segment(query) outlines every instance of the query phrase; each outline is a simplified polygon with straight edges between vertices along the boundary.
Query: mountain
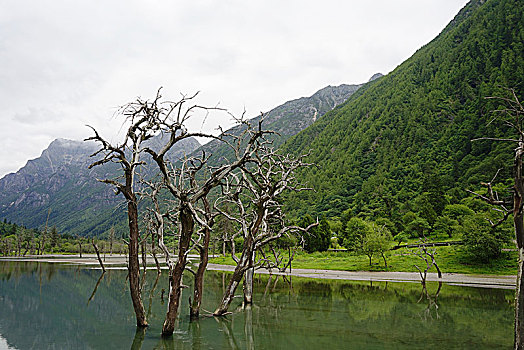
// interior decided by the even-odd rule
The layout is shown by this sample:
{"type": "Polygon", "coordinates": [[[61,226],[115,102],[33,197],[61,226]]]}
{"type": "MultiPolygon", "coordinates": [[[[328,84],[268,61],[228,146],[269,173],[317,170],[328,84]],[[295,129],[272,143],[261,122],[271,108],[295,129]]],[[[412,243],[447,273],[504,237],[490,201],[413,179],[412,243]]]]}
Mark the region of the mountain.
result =
{"type": "Polygon", "coordinates": [[[483,136],[500,137],[508,131],[495,122],[488,126],[489,112],[497,108],[497,102],[485,97],[506,95],[505,87],[514,88],[522,102],[524,87],[524,2],[520,0],[473,0],[467,4],[437,37],[387,75],[362,87],[344,103],[283,144],[283,151],[298,155],[311,152],[309,160],[317,165],[301,172],[298,177],[316,190],[292,194],[286,200],[287,210],[294,216],[323,214],[329,217],[339,216],[344,212],[373,219],[386,217],[401,225],[403,215],[410,211],[422,215],[440,215],[445,203],[457,203],[467,195],[465,188],[478,188],[480,181],[490,180],[499,168],[503,168],[499,180],[511,178],[512,144],[487,140],[474,142],[470,140],[483,136]]]}
{"type": "MultiPolygon", "coordinates": [[[[42,227],[45,223],[49,212],[49,225],[56,225],[60,232],[91,236],[100,234],[108,230],[112,224],[122,225],[125,213],[114,208],[124,202],[122,196],[115,196],[111,187],[98,182],[95,178],[113,178],[119,175],[118,166],[114,164],[87,169],[94,160],[89,156],[98,149],[95,143],[60,139],[55,139],[42,153],[40,157],[29,161],[18,172],[9,174],[0,179],[0,217],[30,227],[42,227]]],[[[195,150],[200,145],[196,139],[187,139],[177,145],[167,156],[174,161],[195,150]]],[[[154,138],[150,141],[154,149],[161,141],[154,138]]]]}
{"type": "MultiPolygon", "coordinates": [[[[355,84],[351,85],[344,84],[337,86],[328,86],[318,91],[309,97],[304,97],[289,101],[271,110],[263,115],[263,129],[275,131],[277,134],[272,138],[274,147],[277,148],[284,142],[292,136],[303,130],[327,113],[332,110],[338,105],[344,102],[360,88],[366,84],[355,84]]],[[[228,147],[219,141],[213,140],[199,148],[196,152],[205,152],[212,155],[211,160],[212,163],[220,162],[221,159],[231,157],[232,153],[228,147]]],[[[239,135],[245,128],[241,126],[236,126],[226,131],[227,134],[239,135]]],[[[261,118],[261,115],[250,120],[255,126],[261,118]]],[[[373,75],[370,81],[380,78],[382,74],[378,73],[373,75]]]]}
{"type": "MultiPolygon", "coordinates": [[[[89,156],[98,148],[94,143],[57,139],[51,143],[39,158],[30,161],[16,173],[8,174],[0,180],[0,217],[30,227],[42,227],[45,223],[49,212],[49,225],[56,225],[60,232],[91,236],[99,235],[105,232],[113,225],[125,229],[125,212],[116,208],[125,202],[121,196],[114,196],[111,186],[97,182],[95,178],[113,178],[119,174],[117,166],[113,164],[87,169],[93,161],[89,156]]],[[[346,85],[329,86],[317,91],[314,95],[287,102],[275,108],[265,115],[264,127],[276,131],[280,134],[274,141],[276,146],[305,128],[339,104],[346,100],[363,85],[346,85]]],[[[186,139],[168,154],[170,159],[175,160],[186,154],[204,149],[208,154],[212,153],[215,161],[230,154],[228,148],[213,141],[201,147],[195,139],[186,139]]],[[[158,149],[162,143],[161,136],[148,141],[153,149],[158,149]]],[[[226,131],[230,133],[239,134],[242,129],[237,127],[226,131]]],[[[380,77],[378,72],[372,79],[380,77]]],[[[253,121],[258,121],[260,117],[256,117],[253,121]]]]}

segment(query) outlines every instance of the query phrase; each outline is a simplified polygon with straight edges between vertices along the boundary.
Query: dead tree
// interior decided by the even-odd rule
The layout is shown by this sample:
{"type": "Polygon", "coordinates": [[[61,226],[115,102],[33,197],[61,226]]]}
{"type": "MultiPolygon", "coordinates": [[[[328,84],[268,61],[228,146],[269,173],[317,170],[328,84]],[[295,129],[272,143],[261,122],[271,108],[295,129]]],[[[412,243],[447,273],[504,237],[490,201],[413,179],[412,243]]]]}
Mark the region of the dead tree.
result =
{"type": "Polygon", "coordinates": [[[147,243],[148,235],[145,236],[145,237],[141,239],[140,244],[141,255],[142,261],[142,267],[144,271],[144,278],[145,280],[145,275],[147,268],[147,243]]]}
{"type": "MultiPolygon", "coordinates": [[[[137,197],[134,189],[136,168],[144,163],[139,156],[144,152],[149,154],[159,169],[163,184],[167,193],[174,201],[172,207],[176,213],[170,216],[170,221],[177,221],[178,246],[176,263],[169,262],[169,296],[168,307],[162,333],[167,336],[173,334],[181,295],[183,273],[186,269],[188,255],[192,246],[204,243],[202,252],[207,258],[208,248],[205,243],[206,230],[197,230],[196,227],[210,227],[198,208],[213,188],[219,185],[228,174],[249,162],[260,146],[260,139],[269,132],[261,130],[261,120],[255,128],[241,118],[237,120],[244,127],[242,135],[237,137],[223,133],[218,136],[197,132],[189,132],[186,127],[186,122],[195,112],[200,111],[207,113],[211,110],[224,111],[218,108],[208,108],[196,105],[187,106],[195,96],[188,97],[184,96],[177,102],[160,102],[161,97],[159,92],[153,101],[138,100],[123,107],[121,111],[130,124],[124,143],[115,147],[105,140],[93,129],[96,135],[88,139],[100,142],[101,148],[94,155],[103,154],[103,158],[91,165],[90,167],[116,161],[123,169],[125,180],[124,184],[112,179],[100,180],[116,187],[116,192],[124,194],[128,204],[128,215],[130,231],[129,252],[129,274],[131,294],[139,327],[147,325],[142,302],[140,297],[138,263],[138,220],[137,197]],[[199,158],[186,159],[175,166],[165,156],[177,143],[191,137],[202,137],[219,140],[232,147],[235,157],[214,168],[207,166],[208,157],[204,154],[199,158]],[[158,151],[142,143],[155,135],[161,135],[166,142],[158,151]],[[193,237],[197,232],[202,233],[197,237],[193,237]]],[[[166,259],[170,258],[167,251],[159,239],[159,246],[165,251],[166,259]]],[[[191,309],[193,314],[198,314],[198,310],[191,309]]],[[[162,220],[166,218],[161,215],[162,220]]]]}
{"type": "Polygon", "coordinates": [[[215,317],[226,314],[237,287],[245,273],[244,296],[244,302],[249,305],[252,301],[252,284],[254,268],[257,263],[255,259],[256,251],[271,242],[287,234],[299,232],[305,232],[319,223],[313,224],[306,228],[288,225],[285,220],[279,196],[286,190],[297,191],[307,190],[296,183],[295,171],[300,168],[309,165],[303,161],[303,156],[296,159],[288,155],[281,155],[277,153],[267,144],[263,144],[259,149],[253,161],[243,166],[236,173],[231,173],[226,182],[222,187],[222,197],[216,202],[215,209],[230,220],[237,223],[240,228],[232,238],[232,256],[237,264],[219,306],[214,312],[215,317]],[[234,241],[235,237],[243,237],[242,252],[240,258],[235,257],[234,241]],[[220,207],[225,204],[234,204],[237,211],[234,215],[221,211],[220,207]]]}
{"type": "Polygon", "coordinates": [[[205,223],[198,232],[198,237],[201,238],[194,241],[194,248],[198,251],[199,257],[199,263],[196,271],[193,273],[194,278],[193,299],[190,298],[190,317],[194,318],[198,317],[203,295],[203,288],[204,274],[208,265],[209,255],[209,246],[211,235],[211,227],[213,227],[215,215],[213,214],[207,197],[203,197],[201,200],[203,208],[203,219],[205,223]]]}
{"type": "Polygon", "coordinates": [[[79,257],[82,258],[83,248],[82,250],[83,242],[83,238],[77,235],[75,236],[76,240],[77,244],[78,244],[79,252],[79,257]]]}
{"type": "Polygon", "coordinates": [[[157,275],[161,275],[161,269],[159,261],[157,255],[157,247],[156,247],[158,240],[157,233],[152,222],[152,219],[150,215],[146,215],[145,220],[146,224],[148,228],[148,231],[151,235],[151,253],[155,262],[155,264],[157,271],[157,275]]]}
{"type": "Polygon", "coordinates": [[[423,286],[423,290],[427,289],[426,288],[427,273],[433,266],[436,269],[439,279],[442,279],[442,273],[436,261],[435,254],[436,256],[436,249],[427,249],[429,248],[427,244],[427,239],[423,239],[425,240],[421,240],[420,244],[417,250],[412,250],[411,254],[417,257],[422,260],[426,264],[422,268],[415,264],[415,266],[418,271],[421,278],[421,282],[423,286]]]}
{"type": "Polygon", "coordinates": [[[106,272],[105,267],[101,258],[100,255],[99,249],[93,237],[91,242],[96,254],[97,258],[102,269],[104,273],[106,272]]]}
{"type": "Polygon", "coordinates": [[[259,250],[262,257],[261,264],[258,268],[265,269],[269,270],[270,275],[274,269],[282,273],[285,272],[289,269],[289,273],[291,273],[292,267],[292,262],[296,253],[296,248],[299,246],[297,245],[293,247],[289,246],[287,248],[287,260],[282,253],[279,248],[274,246],[274,245],[270,243],[267,245],[271,254],[267,254],[263,249],[259,250]]]}
{"type": "MultiPolygon", "coordinates": [[[[178,259],[170,271],[169,278],[169,294],[168,309],[162,331],[163,336],[168,336],[173,333],[181,295],[183,273],[186,269],[187,261],[187,256],[190,251],[196,226],[209,227],[205,219],[201,218],[197,208],[198,204],[230,173],[250,160],[259,146],[259,139],[269,132],[263,131],[261,127],[261,121],[255,129],[241,118],[237,121],[245,126],[245,130],[241,137],[234,138],[238,143],[227,141],[230,136],[223,133],[219,136],[215,136],[198,132],[194,133],[189,132],[185,125],[194,112],[201,110],[208,112],[210,108],[194,105],[186,108],[186,104],[194,97],[183,97],[178,103],[167,102],[150,114],[154,124],[168,139],[159,152],[149,148],[145,148],[159,168],[166,190],[176,202],[176,206],[178,229],[178,259]],[[175,144],[189,137],[203,137],[217,139],[231,146],[235,153],[235,159],[214,168],[204,166],[209,158],[204,154],[199,158],[186,159],[182,164],[176,167],[166,160],[166,154],[175,144]]],[[[193,317],[198,315],[199,310],[192,307],[191,312],[193,317]]],[[[202,230],[203,234],[198,240],[205,239],[206,230],[202,230]]],[[[205,247],[202,252],[207,256],[209,247],[205,247]]],[[[198,295],[199,300],[202,295],[201,290],[198,295]]]]}
{"type": "Polygon", "coordinates": [[[123,173],[123,180],[113,179],[96,179],[99,181],[114,186],[116,195],[121,193],[126,198],[129,230],[129,238],[128,249],[129,255],[128,272],[130,292],[138,327],[144,327],[148,326],[140,291],[139,248],[138,205],[138,200],[135,188],[135,179],[138,167],[145,164],[140,158],[143,153],[142,143],[153,137],[157,128],[149,116],[157,107],[157,102],[161,95],[157,94],[157,98],[151,103],[145,103],[139,99],[134,103],[127,104],[120,109],[119,113],[125,117],[126,122],[130,123],[123,143],[114,145],[105,139],[92,127],[94,136],[88,138],[84,141],[94,141],[100,144],[100,148],[91,157],[103,156],[92,164],[88,168],[110,163],[119,164],[123,173]]]}
{"type": "Polygon", "coordinates": [[[492,189],[492,184],[498,173],[494,177],[491,182],[482,184],[487,188],[487,194],[483,195],[470,191],[486,202],[498,208],[502,215],[500,220],[496,222],[491,222],[492,226],[500,225],[504,221],[511,215],[513,218],[513,223],[517,247],[519,256],[518,261],[518,267],[517,284],[515,302],[515,328],[514,349],[524,349],[524,280],[523,276],[524,252],[524,180],[523,167],[524,145],[524,108],[513,89],[507,89],[510,97],[491,97],[487,98],[501,103],[502,107],[494,111],[494,116],[488,124],[499,121],[504,125],[510,128],[514,133],[514,138],[497,138],[485,137],[476,139],[471,141],[482,140],[502,141],[513,143],[515,146],[514,150],[513,173],[513,199],[509,202],[503,199],[499,198],[498,194],[492,189]]]}
{"type": "Polygon", "coordinates": [[[112,256],[113,252],[113,245],[115,237],[115,230],[114,226],[111,226],[109,233],[109,238],[110,252],[110,256],[112,256]]]}
{"type": "MultiPolygon", "coordinates": [[[[218,232],[219,236],[215,237],[215,241],[219,242],[221,245],[221,253],[225,258],[227,249],[227,243],[231,241],[230,234],[236,230],[233,224],[227,217],[223,216],[217,216],[215,226],[214,232],[218,232]]],[[[231,214],[233,207],[224,206],[221,210],[227,213],[231,214]]]]}
{"type": "Polygon", "coordinates": [[[143,192],[143,195],[148,197],[151,202],[144,217],[144,221],[147,224],[149,233],[152,238],[152,248],[153,254],[157,268],[157,273],[161,274],[160,264],[156,256],[155,247],[157,244],[164,257],[165,263],[169,271],[172,271],[174,267],[174,263],[171,252],[164,242],[164,238],[166,234],[172,227],[176,227],[177,223],[177,213],[173,206],[169,204],[162,206],[159,198],[161,190],[166,188],[165,187],[162,182],[141,180],[147,186],[148,190],[143,192]]]}

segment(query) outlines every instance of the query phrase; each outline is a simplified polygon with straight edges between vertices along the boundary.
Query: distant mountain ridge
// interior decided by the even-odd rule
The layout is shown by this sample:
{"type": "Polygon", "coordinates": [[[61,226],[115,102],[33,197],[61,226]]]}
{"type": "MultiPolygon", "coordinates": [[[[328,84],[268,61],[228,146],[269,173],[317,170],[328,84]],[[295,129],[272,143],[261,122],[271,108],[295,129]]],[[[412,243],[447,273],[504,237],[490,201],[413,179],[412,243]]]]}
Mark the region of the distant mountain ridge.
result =
{"type": "MultiPolygon", "coordinates": [[[[346,101],[361,87],[366,83],[361,84],[344,84],[336,86],[328,86],[319,90],[309,97],[303,97],[286,102],[263,114],[263,128],[278,133],[273,138],[273,147],[277,148],[288,139],[305,129],[327,113],[346,101]]],[[[199,148],[196,152],[200,152],[205,151],[207,154],[211,154],[211,163],[219,163],[223,158],[228,158],[232,156],[231,150],[225,145],[215,140],[213,140],[199,148]]],[[[230,134],[238,135],[244,130],[244,126],[236,126],[226,131],[230,134]]],[[[248,120],[255,125],[260,120],[261,115],[248,120]]],[[[381,73],[375,73],[369,81],[377,79],[383,76],[381,73]]]]}
{"type": "MultiPolygon", "coordinates": [[[[56,225],[59,231],[82,235],[98,235],[108,230],[111,225],[122,221],[123,216],[121,211],[115,211],[114,207],[123,201],[123,198],[114,195],[113,190],[110,186],[98,182],[95,178],[113,178],[119,175],[118,164],[109,164],[88,169],[88,166],[96,160],[89,156],[99,148],[94,142],[86,142],[63,139],[55,139],[42,153],[40,157],[29,161],[18,172],[5,175],[0,181],[0,216],[29,227],[41,227],[45,222],[49,212],[49,225],[56,225]]],[[[190,138],[178,144],[167,156],[174,161],[193,151],[200,145],[196,139],[190,138]]],[[[154,149],[159,142],[154,138],[150,141],[154,149]]]]}

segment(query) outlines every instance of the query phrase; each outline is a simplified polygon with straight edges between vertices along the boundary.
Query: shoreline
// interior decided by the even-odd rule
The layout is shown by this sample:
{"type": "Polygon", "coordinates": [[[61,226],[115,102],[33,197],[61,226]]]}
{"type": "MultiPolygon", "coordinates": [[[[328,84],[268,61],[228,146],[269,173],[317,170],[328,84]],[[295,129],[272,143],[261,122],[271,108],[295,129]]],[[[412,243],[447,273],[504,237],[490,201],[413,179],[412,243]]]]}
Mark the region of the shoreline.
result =
{"type": "MultiPolygon", "coordinates": [[[[286,272],[270,271],[266,269],[257,269],[255,273],[279,275],[295,277],[356,281],[389,282],[397,282],[420,283],[420,276],[418,272],[379,272],[311,269],[303,269],[293,268],[291,272],[287,271],[286,272]]],[[[440,281],[449,285],[485,288],[516,289],[516,275],[476,275],[449,273],[443,273],[440,281]]],[[[81,258],[77,255],[48,255],[13,257],[0,257],[0,262],[6,261],[60,263],[76,265],[82,265],[94,268],[99,268],[99,263],[95,254],[86,254],[81,258]]],[[[101,256],[107,269],[123,269],[126,263],[126,255],[101,256]]],[[[209,263],[207,269],[214,271],[222,271],[231,272],[234,270],[234,266],[209,263]]],[[[438,282],[439,280],[436,273],[427,273],[427,282],[438,282]]],[[[148,269],[156,269],[152,257],[148,258],[148,269]]],[[[198,261],[198,255],[190,255],[188,259],[192,262],[198,261]]]]}

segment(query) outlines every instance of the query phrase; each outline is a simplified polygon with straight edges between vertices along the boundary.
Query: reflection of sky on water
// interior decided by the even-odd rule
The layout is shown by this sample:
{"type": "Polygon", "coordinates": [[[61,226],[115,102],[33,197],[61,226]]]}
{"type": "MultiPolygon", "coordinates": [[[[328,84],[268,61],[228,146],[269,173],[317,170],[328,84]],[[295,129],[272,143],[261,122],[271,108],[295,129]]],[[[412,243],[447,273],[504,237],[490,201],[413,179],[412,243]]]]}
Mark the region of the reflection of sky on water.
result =
{"type": "Polygon", "coordinates": [[[9,345],[5,339],[3,338],[1,334],[0,335],[0,350],[15,350],[17,349],[9,345]]]}

